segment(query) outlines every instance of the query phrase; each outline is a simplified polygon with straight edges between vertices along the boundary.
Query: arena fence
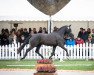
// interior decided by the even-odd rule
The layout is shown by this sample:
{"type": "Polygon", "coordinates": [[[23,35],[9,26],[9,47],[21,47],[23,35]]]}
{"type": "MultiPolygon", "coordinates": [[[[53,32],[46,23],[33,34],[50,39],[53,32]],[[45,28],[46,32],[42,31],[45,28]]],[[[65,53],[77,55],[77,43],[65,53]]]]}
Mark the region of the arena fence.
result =
{"type": "MultiPolygon", "coordinates": [[[[67,46],[65,44],[65,46],[68,50],[69,55],[69,59],[94,59],[94,44],[88,43],[90,44],[87,43],[82,44],[84,45],[80,44],[81,45],[67,46]]],[[[17,53],[17,48],[21,47],[20,46],[19,42],[18,44],[14,44],[2,46],[0,46],[0,60],[4,60],[8,59],[6,60],[15,59],[21,59],[19,58],[23,57],[24,54],[26,50],[29,46],[30,45],[26,45],[19,55],[17,53]]],[[[55,56],[53,56],[53,59],[62,59],[60,60],[64,59],[67,59],[66,53],[62,48],[58,47],[57,47],[55,52],[55,56]]],[[[49,58],[49,57],[51,54],[53,47],[42,45],[41,49],[40,47],[40,52],[45,58],[49,58]]],[[[24,59],[41,59],[40,56],[39,56],[35,53],[35,49],[37,48],[33,48],[28,54],[26,58],[24,59]]]]}

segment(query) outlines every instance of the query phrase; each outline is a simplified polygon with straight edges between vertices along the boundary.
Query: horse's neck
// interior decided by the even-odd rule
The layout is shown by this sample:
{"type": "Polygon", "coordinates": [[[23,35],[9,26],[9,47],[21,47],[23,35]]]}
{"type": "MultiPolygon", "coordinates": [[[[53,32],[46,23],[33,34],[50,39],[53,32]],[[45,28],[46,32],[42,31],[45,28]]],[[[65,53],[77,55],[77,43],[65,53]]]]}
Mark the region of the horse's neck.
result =
{"type": "Polygon", "coordinates": [[[61,36],[63,36],[65,32],[65,30],[63,29],[60,30],[56,32],[61,36]]]}

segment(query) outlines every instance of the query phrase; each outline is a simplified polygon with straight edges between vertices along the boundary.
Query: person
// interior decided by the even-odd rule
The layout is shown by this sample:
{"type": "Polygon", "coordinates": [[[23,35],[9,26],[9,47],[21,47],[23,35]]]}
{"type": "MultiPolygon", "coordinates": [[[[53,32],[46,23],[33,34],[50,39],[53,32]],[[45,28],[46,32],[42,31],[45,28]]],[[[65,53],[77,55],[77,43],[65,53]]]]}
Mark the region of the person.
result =
{"type": "Polygon", "coordinates": [[[94,44],[94,29],[92,29],[92,35],[91,33],[92,40],[91,38],[91,43],[94,44]]]}
{"type": "Polygon", "coordinates": [[[43,31],[42,33],[46,33],[47,34],[48,33],[45,27],[44,26],[43,31]]]}
{"type": "Polygon", "coordinates": [[[88,35],[86,31],[85,30],[84,28],[83,30],[82,37],[81,37],[84,41],[85,43],[88,39],[88,35]]]}
{"type": "Polygon", "coordinates": [[[89,37],[91,33],[91,29],[89,27],[86,32],[88,36],[89,37]]]}
{"type": "Polygon", "coordinates": [[[29,34],[26,28],[24,28],[24,30],[22,34],[25,40],[29,35],[29,34]]]}
{"type": "Polygon", "coordinates": [[[91,36],[93,39],[94,35],[94,29],[92,29],[92,33],[91,36]]]}
{"type": "Polygon", "coordinates": [[[30,33],[32,30],[33,29],[29,28],[29,35],[30,33]]]}
{"type": "Polygon", "coordinates": [[[8,39],[9,37],[9,33],[8,29],[3,29],[2,28],[1,33],[0,39],[1,45],[8,45],[9,43],[9,39],[8,39]]]}
{"type": "Polygon", "coordinates": [[[58,29],[55,25],[53,32],[54,30],[54,32],[58,30],[58,29]]]}
{"type": "Polygon", "coordinates": [[[74,44],[75,46],[75,40],[68,36],[69,37],[65,40],[65,44],[68,48],[69,46],[70,51],[69,49],[69,54],[71,57],[71,49],[72,51],[74,44]],[[71,48],[70,49],[70,47],[71,47],[71,48]]]}
{"type": "Polygon", "coordinates": [[[88,36],[88,38],[87,42],[90,43],[92,42],[92,40],[91,36],[88,36]]]}
{"type": "Polygon", "coordinates": [[[38,33],[42,33],[42,27],[40,27],[38,33]]]}
{"type": "Polygon", "coordinates": [[[84,43],[84,40],[79,37],[78,36],[75,40],[77,46],[78,43],[79,45],[84,43]]]}
{"type": "Polygon", "coordinates": [[[75,44],[75,40],[70,37],[68,37],[65,42],[66,45],[69,46],[74,46],[75,44]]]}
{"type": "Polygon", "coordinates": [[[36,34],[37,34],[36,28],[33,28],[33,33],[36,34]]]}
{"type": "Polygon", "coordinates": [[[16,34],[14,30],[13,29],[10,33],[9,38],[9,42],[10,44],[15,43],[17,42],[17,38],[16,34]]]}
{"type": "Polygon", "coordinates": [[[17,39],[17,43],[20,42],[18,43],[22,43],[21,36],[21,32],[19,28],[17,32],[16,33],[17,39]]]}
{"type": "Polygon", "coordinates": [[[78,37],[81,38],[82,38],[83,30],[83,28],[80,28],[80,30],[78,34],[78,37]]]}

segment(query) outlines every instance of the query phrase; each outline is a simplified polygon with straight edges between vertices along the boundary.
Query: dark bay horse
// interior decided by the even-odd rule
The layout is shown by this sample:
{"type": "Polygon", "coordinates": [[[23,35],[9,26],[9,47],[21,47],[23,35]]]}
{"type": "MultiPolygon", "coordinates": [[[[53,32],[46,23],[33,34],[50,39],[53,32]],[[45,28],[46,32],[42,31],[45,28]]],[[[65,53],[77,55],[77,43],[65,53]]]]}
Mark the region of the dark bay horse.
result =
{"type": "MultiPolygon", "coordinates": [[[[27,53],[35,47],[36,47],[36,51],[35,51],[43,60],[44,58],[39,52],[39,48],[40,50],[41,45],[53,46],[53,50],[50,57],[48,58],[51,59],[54,54],[55,56],[55,50],[57,46],[58,46],[65,50],[68,57],[69,55],[67,50],[64,46],[64,42],[65,42],[64,36],[66,33],[70,35],[69,36],[73,38],[73,34],[72,36],[71,33],[72,35],[71,30],[70,26],[64,26],[62,27],[56,31],[48,34],[40,33],[31,35],[33,36],[28,37],[30,46],[29,47],[26,51],[25,56],[24,54],[23,58],[20,59],[24,59],[27,55],[27,53]]],[[[25,43],[22,44],[17,51],[18,54],[22,52],[21,51],[24,47],[26,43],[26,40],[25,43]]]]}

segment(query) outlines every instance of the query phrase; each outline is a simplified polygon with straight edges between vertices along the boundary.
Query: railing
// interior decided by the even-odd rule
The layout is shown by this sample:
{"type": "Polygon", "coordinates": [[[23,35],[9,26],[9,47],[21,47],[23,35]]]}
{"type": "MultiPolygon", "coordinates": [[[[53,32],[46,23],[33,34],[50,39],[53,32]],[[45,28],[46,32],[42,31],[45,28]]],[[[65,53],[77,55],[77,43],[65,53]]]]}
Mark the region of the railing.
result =
{"type": "MultiPolygon", "coordinates": [[[[85,44],[81,45],[83,44],[72,46],[66,46],[65,44],[65,46],[68,50],[70,60],[71,59],[94,59],[94,44],[89,44],[87,43],[85,44]]],[[[17,48],[21,47],[20,46],[19,42],[18,44],[13,44],[4,46],[0,46],[0,60],[6,60],[7,59],[8,60],[13,59],[17,59],[22,58],[26,50],[29,46],[30,45],[26,45],[22,51],[21,54],[18,55],[17,52],[17,48]]],[[[57,58],[63,59],[67,59],[66,53],[65,50],[64,50],[59,47],[57,47],[55,52],[55,56],[53,56],[53,59],[59,59],[57,58]]],[[[41,45],[43,46],[40,48],[40,52],[45,58],[49,58],[49,57],[51,54],[53,47],[41,45]]],[[[27,59],[41,59],[40,56],[35,53],[36,48],[33,48],[28,54],[26,58],[27,59]]]]}

